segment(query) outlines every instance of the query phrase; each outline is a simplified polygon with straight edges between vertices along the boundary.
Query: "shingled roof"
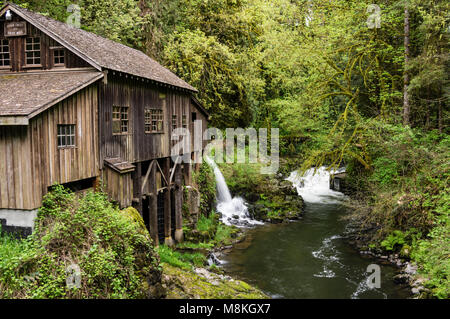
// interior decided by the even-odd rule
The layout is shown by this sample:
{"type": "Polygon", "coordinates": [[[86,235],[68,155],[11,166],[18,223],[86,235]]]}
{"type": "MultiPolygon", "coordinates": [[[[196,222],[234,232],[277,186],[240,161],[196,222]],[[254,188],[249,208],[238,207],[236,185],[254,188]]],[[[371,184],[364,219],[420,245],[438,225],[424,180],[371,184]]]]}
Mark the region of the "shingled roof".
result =
{"type": "Polygon", "coordinates": [[[197,92],[197,90],[163,66],[140,51],[80,29],[33,12],[11,3],[9,3],[9,9],[73,52],[98,69],[108,69],[148,79],[191,91],[197,92]]]}
{"type": "Polygon", "coordinates": [[[0,97],[0,124],[17,124],[28,125],[28,119],[38,114],[62,100],[103,77],[103,73],[93,69],[93,71],[87,72],[71,72],[25,73],[18,74],[0,75],[0,92],[3,92],[0,97]],[[8,123],[8,121],[14,121],[14,123],[8,123]],[[23,94],[26,90],[27,94],[23,94]]]}

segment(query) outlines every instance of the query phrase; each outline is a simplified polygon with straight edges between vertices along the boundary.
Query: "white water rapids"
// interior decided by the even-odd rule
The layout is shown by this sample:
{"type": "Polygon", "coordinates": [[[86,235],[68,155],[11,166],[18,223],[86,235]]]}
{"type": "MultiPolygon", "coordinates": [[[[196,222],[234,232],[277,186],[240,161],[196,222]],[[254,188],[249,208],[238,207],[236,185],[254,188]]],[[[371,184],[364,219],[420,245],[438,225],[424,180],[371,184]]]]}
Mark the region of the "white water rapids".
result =
{"type": "Polygon", "coordinates": [[[302,197],[305,202],[314,203],[337,203],[345,196],[341,193],[330,189],[330,175],[343,172],[344,168],[336,171],[328,171],[326,167],[321,167],[319,168],[314,168],[308,169],[301,177],[297,171],[293,171],[287,179],[289,181],[296,187],[298,194],[302,197]]]}

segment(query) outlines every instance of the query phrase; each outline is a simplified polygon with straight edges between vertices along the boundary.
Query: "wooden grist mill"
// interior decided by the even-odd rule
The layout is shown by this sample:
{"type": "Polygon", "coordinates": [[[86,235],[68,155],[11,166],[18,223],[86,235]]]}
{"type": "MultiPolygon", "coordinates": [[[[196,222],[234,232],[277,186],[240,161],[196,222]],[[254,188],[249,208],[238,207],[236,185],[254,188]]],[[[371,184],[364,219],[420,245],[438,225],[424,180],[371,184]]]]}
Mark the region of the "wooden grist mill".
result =
{"type": "Polygon", "coordinates": [[[0,105],[0,220],[4,230],[20,231],[27,235],[32,231],[37,210],[42,205],[42,198],[56,182],[79,192],[103,184],[110,198],[122,208],[132,206],[139,210],[155,241],[169,243],[182,239],[182,224],[183,186],[191,185],[191,174],[195,166],[178,158],[191,158],[202,151],[203,145],[195,145],[192,132],[189,151],[172,156],[172,132],[179,127],[193,132],[195,124],[207,128],[208,114],[194,96],[197,90],[142,52],[8,3],[0,11],[0,88],[3,92],[0,105]]]}

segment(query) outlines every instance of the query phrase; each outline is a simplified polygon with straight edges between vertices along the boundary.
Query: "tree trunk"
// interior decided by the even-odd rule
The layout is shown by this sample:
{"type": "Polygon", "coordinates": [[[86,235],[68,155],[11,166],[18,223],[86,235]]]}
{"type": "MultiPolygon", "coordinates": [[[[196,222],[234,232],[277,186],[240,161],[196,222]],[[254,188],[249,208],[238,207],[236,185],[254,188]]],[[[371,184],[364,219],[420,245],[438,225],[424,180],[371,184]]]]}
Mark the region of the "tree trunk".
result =
{"type": "Polygon", "coordinates": [[[410,124],[410,105],[408,89],[409,81],[409,76],[407,68],[409,62],[410,48],[410,32],[409,13],[408,4],[405,0],[404,17],[404,45],[405,49],[404,54],[405,59],[404,64],[405,62],[404,79],[404,87],[403,91],[404,96],[403,103],[403,123],[405,126],[410,124]]]}
{"type": "Polygon", "coordinates": [[[426,114],[425,125],[425,129],[428,130],[430,129],[430,114],[432,109],[432,105],[433,105],[431,101],[432,95],[431,97],[430,88],[428,85],[427,92],[427,98],[428,100],[426,106],[426,114]]]}

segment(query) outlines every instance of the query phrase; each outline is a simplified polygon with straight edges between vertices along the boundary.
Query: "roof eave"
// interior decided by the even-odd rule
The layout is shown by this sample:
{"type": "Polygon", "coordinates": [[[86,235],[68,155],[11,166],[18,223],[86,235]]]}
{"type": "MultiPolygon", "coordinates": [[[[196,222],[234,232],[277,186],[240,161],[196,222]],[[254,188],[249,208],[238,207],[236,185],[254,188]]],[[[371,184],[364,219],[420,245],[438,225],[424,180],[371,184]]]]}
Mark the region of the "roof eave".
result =
{"type": "Polygon", "coordinates": [[[9,116],[0,116],[0,126],[25,126],[29,125],[29,120],[27,116],[20,116],[13,115],[9,116]]]}
{"type": "Polygon", "coordinates": [[[51,107],[67,98],[72,95],[92,84],[101,79],[104,77],[104,73],[98,73],[98,75],[92,79],[71,90],[67,92],[55,99],[43,105],[37,110],[31,113],[26,117],[29,119],[31,119],[36,116],[45,111],[51,107]]]}
{"type": "Polygon", "coordinates": [[[128,76],[130,76],[131,79],[136,78],[136,80],[141,79],[142,81],[146,81],[148,83],[152,83],[156,85],[169,88],[175,90],[183,91],[191,93],[198,93],[199,91],[195,88],[188,84],[186,85],[188,86],[179,86],[160,81],[153,79],[148,78],[133,74],[109,68],[103,68],[103,71],[113,72],[111,73],[114,75],[117,73],[120,77],[124,74],[128,76]]]}
{"type": "Polygon", "coordinates": [[[210,115],[209,113],[203,106],[198,99],[193,96],[191,96],[191,100],[196,104],[198,108],[208,119],[209,120],[210,115]]]}

